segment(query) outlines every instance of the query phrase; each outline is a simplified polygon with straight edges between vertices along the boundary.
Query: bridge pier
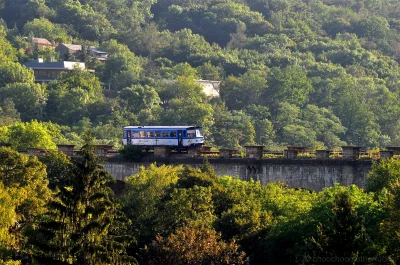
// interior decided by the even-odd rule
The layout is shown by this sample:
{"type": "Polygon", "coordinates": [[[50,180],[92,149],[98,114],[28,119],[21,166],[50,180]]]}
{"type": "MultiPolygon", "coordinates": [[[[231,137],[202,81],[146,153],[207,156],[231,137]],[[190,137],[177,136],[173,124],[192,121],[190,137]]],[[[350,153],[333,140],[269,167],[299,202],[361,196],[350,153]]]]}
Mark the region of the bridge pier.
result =
{"type": "Polygon", "coordinates": [[[154,153],[155,157],[162,157],[164,158],[169,156],[171,151],[171,148],[168,146],[155,146],[154,149],[154,153]]]}

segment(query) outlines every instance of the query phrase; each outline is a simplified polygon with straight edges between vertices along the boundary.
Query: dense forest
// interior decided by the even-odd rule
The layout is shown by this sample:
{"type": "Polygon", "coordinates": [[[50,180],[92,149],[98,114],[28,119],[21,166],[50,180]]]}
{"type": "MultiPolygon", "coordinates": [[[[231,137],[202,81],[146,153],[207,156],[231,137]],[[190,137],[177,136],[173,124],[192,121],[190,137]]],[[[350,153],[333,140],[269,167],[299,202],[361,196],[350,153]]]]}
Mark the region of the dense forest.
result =
{"type": "Polygon", "coordinates": [[[383,160],[374,164],[367,181],[366,190],[353,185],[346,187],[336,185],[319,192],[287,188],[283,183],[270,183],[264,186],[254,181],[247,182],[227,176],[216,176],[206,158],[201,169],[153,165],[128,178],[123,186],[112,182],[112,177],[99,165],[100,161],[93,153],[94,138],[84,133],[85,142],[79,158],[70,159],[61,153],[49,152],[44,156],[34,157],[19,153],[9,148],[0,148],[0,264],[9,265],[29,264],[92,265],[138,264],[149,265],[210,265],[319,264],[397,264],[400,259],[400,160],[383,160]]]}
{"type": "Polygon", "coordinates": [[[392,0],[167,0],[160,1],[151,0],[0,0],[0,142],[9,142],[14,149],[30,147],[53,149],[60,143],[83,145],[82,135],[89,127],[93,130],[98,142],[111,143],[117,148],[121,145],[121,127],[128,125],[195,125],[204,127],[208,144],[216,147],[239,148],[245,144],[262,144],[273,150],[286,145],[303,145],[314,149],[333,148],[348,144],[372,148],[400,144],[400,107],[398,103],[400,95],[400,33],[400,2],[392,0]],[[58,81],[45,84],[35,83],[33,72],[21,64],[42,57],[45,61],[62,60],[84,61],[94,72],[76,70],[64,73],[58,81]],[[99,62],[84,52],[79,56],[66,55],[62,57],[52,49],[39,49],[28,41],[34,37],[45,38],[57,44],[66,43],[81,44],[83,48],[93,46],[110,53],[107,61],[99,62]],[[221,80],[220,98],[208,98],[194,79],[221,80]]]}

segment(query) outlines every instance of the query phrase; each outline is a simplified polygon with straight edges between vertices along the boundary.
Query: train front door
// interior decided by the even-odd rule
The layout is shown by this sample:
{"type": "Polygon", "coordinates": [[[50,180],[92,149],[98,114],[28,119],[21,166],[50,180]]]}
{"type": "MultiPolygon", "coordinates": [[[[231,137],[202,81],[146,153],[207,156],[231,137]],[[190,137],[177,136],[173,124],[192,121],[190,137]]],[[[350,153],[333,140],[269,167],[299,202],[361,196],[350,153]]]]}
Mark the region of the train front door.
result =
{"type": "Polygon", "coordinates": [[[128,130],[127,133],[127,145],[131,145],[132,141],[131,143],[131,131],[128,130]]]}
{"type": "Polygon", "coordinates": [[[182,130],[178,130],[178,147],[182,147],[183,145],[183,143],[182,130]]]}

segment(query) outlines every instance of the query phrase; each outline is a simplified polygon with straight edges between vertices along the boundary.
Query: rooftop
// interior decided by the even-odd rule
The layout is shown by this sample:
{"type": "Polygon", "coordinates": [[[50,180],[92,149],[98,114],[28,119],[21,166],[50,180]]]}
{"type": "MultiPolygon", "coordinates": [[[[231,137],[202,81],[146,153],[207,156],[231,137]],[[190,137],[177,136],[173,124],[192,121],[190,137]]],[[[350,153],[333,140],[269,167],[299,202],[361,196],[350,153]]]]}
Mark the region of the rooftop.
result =
{"type": "Polygon", "coordinates": [[[69,44],[65,44],[64,43],[60,44],[63,45],[69,49],[72,50],[77,51],[81,51],[82,49],[82,45],[69,44]]]}
{"type": "Polygon", "coordinates": [[[91,51],[98,54],[110,54],[108,52],[102,51],[92,46],[91,48],[90,46],[90,51],[91,51]]]}
{"type": "Polygon", "coordinates": [[[85,63],[81,62],[61,61],[63,62],[43,62],[43,60],[39,59],[37,60],[28,62],[24,64],[27,68],[38,69],[54,69],[71,70],[75,68],[76,67],[81,69],[85,69],[85,63]]]}
{"type": "Polygon", "coordinates": [[[45,45],[52,46],[52,43],[46,39],[44,38],[32,38],[32,43],[36,44],[36,43],[41,45],[45,45]]]}

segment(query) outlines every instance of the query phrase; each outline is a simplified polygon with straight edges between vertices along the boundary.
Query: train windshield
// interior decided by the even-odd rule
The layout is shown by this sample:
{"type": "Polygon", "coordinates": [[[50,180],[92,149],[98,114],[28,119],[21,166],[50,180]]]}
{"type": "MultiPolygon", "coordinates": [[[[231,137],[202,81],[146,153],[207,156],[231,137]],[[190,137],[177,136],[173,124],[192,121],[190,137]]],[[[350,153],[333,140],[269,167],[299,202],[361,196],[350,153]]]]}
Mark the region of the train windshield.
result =
{"type": "Polygon", "coordinates": [[[196,137],[203,137],[202,130],[201,129],[197,129],[196,132],[196,137]]]}

